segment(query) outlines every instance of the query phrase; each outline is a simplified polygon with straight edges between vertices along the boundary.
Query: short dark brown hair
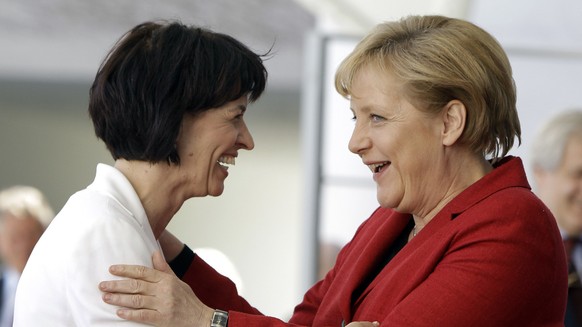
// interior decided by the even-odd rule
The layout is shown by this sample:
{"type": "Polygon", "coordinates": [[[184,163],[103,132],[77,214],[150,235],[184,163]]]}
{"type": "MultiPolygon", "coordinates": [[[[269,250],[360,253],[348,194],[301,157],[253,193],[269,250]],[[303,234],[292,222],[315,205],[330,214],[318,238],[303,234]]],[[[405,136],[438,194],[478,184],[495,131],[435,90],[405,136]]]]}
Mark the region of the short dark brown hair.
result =
{"type": "Polygon", "coordinates": [[[180,163],[175,147],[184,114],[195,114],[213,108],[219,107],[246,94],[251,102],[257,100],[265,89],[268,74],[262,62],[263,55],[258,55],[233,37],[196,26],[188,26],[176,21],[146,22],[136,26],[121,37],[100,66],[90,90],[89,111],[97,137],[103,140],[114,159],[138,160],[152,162],[180,163]]]}

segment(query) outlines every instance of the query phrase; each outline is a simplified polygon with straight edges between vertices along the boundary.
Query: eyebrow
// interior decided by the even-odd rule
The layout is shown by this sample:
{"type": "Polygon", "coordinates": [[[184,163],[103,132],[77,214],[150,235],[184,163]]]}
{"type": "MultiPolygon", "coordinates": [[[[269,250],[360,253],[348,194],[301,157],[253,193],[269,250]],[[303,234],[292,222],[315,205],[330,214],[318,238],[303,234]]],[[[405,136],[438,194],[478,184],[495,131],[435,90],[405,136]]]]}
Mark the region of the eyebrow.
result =
{"type": "Polygon", "coordinates": [[[231,112],[240,111],[243,113],[246,112],[247,108],[245,105],[241,104],[238,105],[234,107],[229,108],[230,113],[231,112]]]}

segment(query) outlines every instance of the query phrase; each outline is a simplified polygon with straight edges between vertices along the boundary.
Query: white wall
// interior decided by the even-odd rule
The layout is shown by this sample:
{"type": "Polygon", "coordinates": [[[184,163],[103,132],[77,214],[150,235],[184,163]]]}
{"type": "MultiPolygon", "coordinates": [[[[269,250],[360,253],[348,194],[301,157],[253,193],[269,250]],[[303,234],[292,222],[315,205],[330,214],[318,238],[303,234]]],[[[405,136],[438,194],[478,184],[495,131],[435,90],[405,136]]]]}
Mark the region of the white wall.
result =
{"type": "Polygon", "coordinates": [[[468,18],[494,35],[506,50],[514,71],[518,100],[517,105],[522,128],[522,145],[514,149],[510,154],[517,155],[523,158],[530,182],[534,184],[529,162],[532,140],[545,121],[558,113],[573,107],[582,108],[582,41],[582,2],[575,0],[557,0],[553,1],[535,0],[474,0],[468,14],[468,18]]]}

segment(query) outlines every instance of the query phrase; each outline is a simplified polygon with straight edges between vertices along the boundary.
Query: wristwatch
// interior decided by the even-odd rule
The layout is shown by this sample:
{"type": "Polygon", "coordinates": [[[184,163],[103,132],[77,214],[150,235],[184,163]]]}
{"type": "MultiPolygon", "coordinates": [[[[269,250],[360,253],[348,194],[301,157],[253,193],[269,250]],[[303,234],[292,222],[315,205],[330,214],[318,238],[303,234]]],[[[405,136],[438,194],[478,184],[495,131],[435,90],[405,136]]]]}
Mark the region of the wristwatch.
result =
{"type": "Polygon", "coordinates": [[[216,309],[213,314],[213,316],[211,322],[210,327],[227,327],[228,319],[228,312],[221,310],[216,309]]]}

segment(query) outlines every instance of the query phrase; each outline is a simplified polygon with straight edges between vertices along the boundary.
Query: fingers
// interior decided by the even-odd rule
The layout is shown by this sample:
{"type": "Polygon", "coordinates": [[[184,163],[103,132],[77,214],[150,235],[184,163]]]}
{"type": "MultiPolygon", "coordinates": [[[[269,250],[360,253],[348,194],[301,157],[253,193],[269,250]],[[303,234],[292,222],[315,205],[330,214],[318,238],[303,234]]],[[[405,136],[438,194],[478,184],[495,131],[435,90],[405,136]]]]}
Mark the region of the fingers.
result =
{"type": "Polygon", "coordinates": [[[161,274],[153,268],[137,265],[125,265],[121,264],[119,265],[114,265],[110,266],[109,271],[113,275],[121,277],[132,278],[146,281],[151,282],[157,282],[161,279],[161,274]]]}
{"type": "MultiPolygon", "coordinates": [[[[144,266],[134,265],[114,265],[110,267],[110,272],[114,275],[121,277],[125,277],[130,279],[104,281],[99,284],[99,289],[105,293],[122,293],[118,296],[129,296],[122,298],[124,303],[114,303],[125,307],[126,300],[134,303],[131,308],[142,308],[135,299],[139,299],[139,297],[130,297],[131,293],[135,295],[140,294],[150,296],[154,296],[153,292],[158,292],[164,290],[163,286],[156,286],[155,284],[162,284],[163,279],[169,280],[176,278],[171,269],[165,261],[161,253],[157,250],[153,256],[153,263],[155,268],[170,272],[159,271],[144,266]]],[[[114,294],[108,294],[109,298],[114,294]]]]}
{"type": "Polygon", "coordinates": [[[104,293],[102,296],[103,301],[110,304],[127,308],[136,309],[151,309],[155,307],[155,301],[154,297],[138,294],[124,294],[108,293],[104,293]]]}
{"type": "Polygon", "coordinates": [[[198,300],[188,285],[179,280],[165,261],[161,253],[156,251],[153,255],[152,260],[155,269],[137,265],[114,265],[110,267],[110,271],[113,275],[129,279],[103,281],[99,284],[99,288],[103,293],[102,298],[105,303],[121,307],[117,312],[118,316],[124,319],[157,326],[179,326],[175,322],[181,321],[169,319],[175,316],[181,318],[175,315],[176,310],[175,306],[177,302],[188,308],[183,312],[190,312],[191,302],[186,300],[191,298],[198,300]]]}
{"type": "Polygon", "coordinates": [[[155,251],[152,257],[154,268],[138,265],[131,265],[119,264],[110,266],[109,271],[113,275],[121,277],[132,278],[152,282],[159,282],[162,277],[166,274],[174,275],[172,270],[163,257],[160,251],[155,251]]]}
{"type": "Polygon", "coordinates": [[[156,326],[162,326],[161,322],[162,322],[163,318],[161,314],[154,310],[139,310],[121,309],[117,309],[117,315],[121,318],[132,321],[137,322],[144,323],[156,326]]]}
{"type": "Polygon", "coordinates": [[[132,279],[126,280],[118,280],[104,281],[99,284],[99,289],[104,292],[116,293],[139,294],[145,294],[149,293],[149,283],[138,280],[132,279]]]}

